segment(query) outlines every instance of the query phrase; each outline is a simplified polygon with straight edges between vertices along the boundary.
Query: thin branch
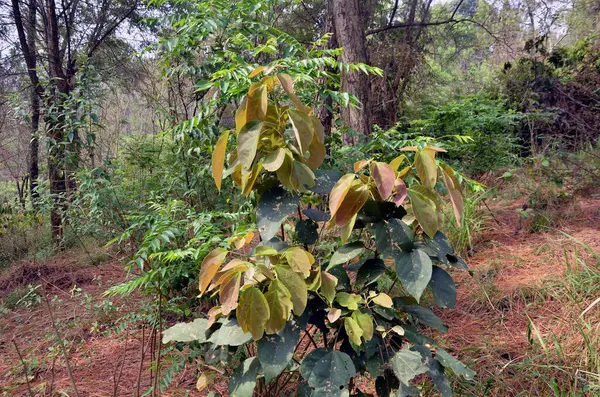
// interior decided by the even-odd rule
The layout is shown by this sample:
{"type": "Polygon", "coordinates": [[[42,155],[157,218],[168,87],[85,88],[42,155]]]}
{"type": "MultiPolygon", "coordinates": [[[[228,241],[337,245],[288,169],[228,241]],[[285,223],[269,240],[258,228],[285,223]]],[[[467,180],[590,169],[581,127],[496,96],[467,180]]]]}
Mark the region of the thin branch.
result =
{"type": "Polygon", "coordinates": [[[28,368],[24,360],[20,351],[14,338],[13,337],[12,342],[13,344],[24,369],[24,373],[27,387],[29,395],[32,397],[34,397],[34,395],[31,388],[29,380],[28,372],[28,368]]]}
{"type": "Polygon", "coordinates": [[[395,0],[394,8],[393,9],[389,19],[387,27],[392,26],[398,7],[399,3],[399,0],[395,0]]]}

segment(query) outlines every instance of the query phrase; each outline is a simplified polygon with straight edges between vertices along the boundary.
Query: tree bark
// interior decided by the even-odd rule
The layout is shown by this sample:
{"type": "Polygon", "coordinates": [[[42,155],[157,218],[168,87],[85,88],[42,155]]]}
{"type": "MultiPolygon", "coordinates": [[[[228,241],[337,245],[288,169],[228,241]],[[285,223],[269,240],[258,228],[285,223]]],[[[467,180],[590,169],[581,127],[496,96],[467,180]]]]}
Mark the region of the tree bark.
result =
{"type": "MultiPolygon", "coordinates": [[[[343,63],[368,63],[365,32],[366,14],[361,5],[361,0],[332,0],[333,21],[337,42],[344,50],[341,58],[343,63]]],[[[346,126],[360,134],[365,138],[371,134],[371,110],[369,98],[369,76],[359,71],[343,71],[341,75],[341,90],[355,96],[362,103],[358,108],[351,106],[342,109],[341,117],[346,126]]],[[[350,145],[356,144],[360,140],[345,133],[344,143],[350,145]]]]}
{"type": "Polygon", "coordinates": [[[22,53],[24,57],[31,86],[30,90],[31,110],[31,138],[28,150],[28,161],[30,200],[34,209],[39,196],[37,190],[39,174],[39,143],[38,136],[40,113],[40,98],[42,94],[42,89],[39,83],[39,78],[37,74],[37,58],[35,33],[37,17],[37,4],[35,0],[31,0],[28,6],[27,23],[25,24],[21,13],[19,0],[12,0],[12,5],[13,15],[22,53]]]}

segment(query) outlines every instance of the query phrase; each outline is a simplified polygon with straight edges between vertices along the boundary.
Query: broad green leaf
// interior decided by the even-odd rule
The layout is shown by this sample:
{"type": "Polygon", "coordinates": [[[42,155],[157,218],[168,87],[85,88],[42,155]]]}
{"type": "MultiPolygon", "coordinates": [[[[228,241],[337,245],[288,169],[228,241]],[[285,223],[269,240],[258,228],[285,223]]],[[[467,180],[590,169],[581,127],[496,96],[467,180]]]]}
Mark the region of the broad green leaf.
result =
{"type": "Polygon", "coordinates": [[[281,373],[288,365],[291,361],[300,336],[300,329],[294,322],[288,322],[279,334],[267,335],[257,342],[257,356],[260,362],[262,371],[265,375],[265,379],[267,384],[281,373]]]}
{"type": "Polygon", "coordinates": [[[250,170],[256,156],[262,125],[262,123],[258,121],[253,121],[246,124],[238,134],[237,144],[237,156],[243,169],[250,170]]]}
{"type": "Polygon", "coordinates": [[[392,250],[407,251],[411,251],[414,247],[414,233],[412,229],[405,223],[399,219],[390,219],[387,223],[387,228],[390,238],[390,246],[392,250]]]}
{"type": "Polygon", "coordinates": [[[227,315],[238,306],[238,302],[239,290],[242,272],[236,272],[229,277],[221,284],[219,293],[220,301],[222,307],[222,311],[223,315],[227,315]]]}
{"type": "Polygon", "coordinates": [[[365,249],[365,247],[363,243],[359,241],[349,243],[342,246],[334,253],[326,270],[328,270],[336,266],[347,262],[363,253],[365,249]]]}
{"type": "Polygon", "coordinates": [[[313,128],[313,122],[305,113],[291,109],[288,112],[298,147],[302,156],[307,152],[310,145],[312,141],[314,133],[313,128]]]}
{"type": "Polygon", "coordinates": [[[200,296],[204,293],[212,281],[218,270],[228,253],[228,251],[222,248],[217,248],[207,254],[203,261],[201,265],[199,276],[199,284],[200,296]]]}
{"type": "Polygon", "coordinates": [[[321,293],[328,302],[330,306],[335,298],[336,291],[336,287],[338,282],[338,278],[322,270],[321,275],[321,293]]]}
{"type": "Polygon", "coordinates": [[[425,232],[429,236],[434,236],[439,229],[438,220],[438,216],[435,202],[418,191],[413,189],[408,189],[408,195],[411,201],[413,212],[417,220],[425,232]]]}
{"type": "Polygon", "coordinates": [[[402,310],[407,313],[412,315],[421,323],[428,326],[439,330],[444,333],[448,332],[448,327],[444,324],[440,318],[435,315],[431,310],[425,307],[417,305],[396,305],[402,310]]]}
{"type": "Polygon", "coordinates": [[[311,266],[314,262],[314,258],[308,253],[301,248],[297,247],[292,247],[285,251],[285,257],[292,270],[303,275],[306,279],[310,274],[311,266]]]}
{"type": "Polygon", "coordinates": [[[345,292],[339,292],[336,296],[336,300],[340,305],[349,309],[350,310],[358,310],[358,304],[362,302],[363,299],[360,295],[352,294],[345,292]]]}
{"type": "Polygon", "coordinates": [[[380,293],[377,295],[372,299],[373,303],[386,308],[390,308],[393,307],[393,302],[389,295],[388,295],[384,293],[380,293]]]}
{"type": "Polygon", "coordinates": [[[248,342],[252,339],[252,335],[249,333],[245,333],[239,325],[235,318],[227,319],[222,318],[217,322],[222,324],[220,328],[211,335],[208,342],[219,346],[223,345],[234,346],[239,346],[248,342]]]}
{"type": "Polygon", "coordinates": [[[454,308],[456,301],[456,286],[451,276],[443,269],[437,266],[433,267],[432,275],[429,286],[437,306],[443,308],[454,308]]]}
{"type": "Polygon", "coordinates": [[[343,175],[339,171],[331,170],[325,170],[319,169],[314,171],[315,177],[315,186],[310,190],[314,193],[319,194],[327,194],[329,195],[336,183],[341,179],[343,175]]]}
{"type": "Polygon", "coordinates": [[[423,149],[418,152],[415,156],[415,165],[420,180],[423,185],[433,190],[437,180],[437,166],[435,158],[435,151],[427,149],[423,149]]]}
{"type": "Polygon", "coordinates": [[[332,189],[330,195],[329,200],[329,204],[331,219],[334,219],[335,216],[342,203],[353,183],[355,178],[355,174],[346,174],[339,179],[332,189]]]}
{"type": "Polygon", "coordinates": [[[250,86],[247,97],[246,112],[246,122],[255,121],[261,121],[265,119],[267,113],[268,101],[268,92],[267,85],[261,81],[253,84],[250,86]]]}
{"type": "Polygon", "coordinates": [[[253,256],[259,257],[266,256],[275,256],[279,255],[279,253],[275,248],[263,245],[259,246],[255,248],[253,256]]]}
{"type": "Polygon", "coordinates": [[[348,336],[350,342],[355,346],[360,346],[362,342],[361,338],[363,335],[363,330],[359,326],[357,322],[352,317],[348,317],[344,319],[344,327],[348,336]]]}
{"type": "Polygon", "coordinates": [[[230,397],[251,397],[253,396],[257,375],[260,368],[259,360],[255,356],[247,359],[235,369],[233,375],[229,380],[228,388],[230,397]]]}
{"type": "Polygon", "coordinates": [[[291,172],[290,180],[294,189],[303,192],[311,188],[315,185],[315,177],[311,169],[305,164],[295,160],[293,160],[292,165],[292,174],[291,172]]]}
{"type": "Polygon", "coordinates": [[[419,301],[420,297],[430,281],[432,274],[432,262],[428,255],[421,250],[415,249],[409,253],[397,251],[393,252],[396,268],[396,273],[407,292],[419,301]]]}
{"type": "Polygon", "coordinates": [[[476,373],[465,365],[460,361],[449,354],[446,350],[439,348],[436,351],[436,355],[441,364],[445,367],[450,368],[458,375],[463,377],[468,380],[473,380],[476,373]]]}
{"type": "Polygon", "coordinates": [[[362,330],[362,336],[366,342],[370,341],[372,339],[374,332],[374,326],[372,317],[369,314],[358,311],[354,311],[351,316],[352,318],[362,330]]]}
{"type": "Polygon", "coordinates": [[[268,303],[261,291],[258,288],[252,287],[247,289],[241,294],[236,314],[238,321],[244,332],[250,332],[255,340],[259,340],[263,336],[264,332],[265,324],[268,320],[270,316],[269,307],[268,303]]]}
{"type": "Polygon", "coordinates": [[[226,152],[228,138],[229,136],[229,131],[225,131],[219,138],[216,143],[215,148],[212,155],[212,174],[216,185],[218,190],[220,191],[222,182],[223,171],[226,152]]]}
{"type": "Polygon", "coordinates": [[[409,382],[417,376],[425,373],[428,371],[428,367],[424,364],[420,353],[409,350],[409,348],[405,347],[394,355],[391,361],[394,373],[401,382],[406,386],[410,386],[409,382]]]}
{"type": "Polygon", "coordinates": [[[386,269],[385,263],[380,259],[370,258],[365,261],[358,270],[355,283],[355,288],[360,289],[364,288],[376,282],[384,273],[386,269]]]}
{"type": "Polygon", "coordinates": [[[268,241],[275,236],[278,231],[281,224],[286,217],[297,209],[298,201],[298,197],[287,192],[279,186],[275,186],[264,193],[259,199],[257,209],[257,217],[258,229],[263,241],[268,241]]]}
{"type": "Polygon", "coordinates": [[[179,323],[163,331],[162,343],[165,344],[172,341],[181,342],[185,342],[198,341],[199,343],[203,343],[207,341],[208,320],[204,319],[197,319],[190,323],[179,323]]]}
{"type": "Polygon", "coordinates": [[[268,171],[273,172],[277,171],[282,165],[285,159],[286,155],[286,149],[282,148],[279,148],[267,154],[263,163],[263,167],[268,171]]]}
{"type": "Polygon", "coordinates": [[[283,283],[290,293],[293,306],[293,312],[298,316],[302,314],[305,310],[308,298],[308,292],[306,284],[302,278],[298,274],[293,271],[281,266],[275,266],[275,271],[279,280],[283,283]]]}
{"type": "Polygon", "coordinates": [[[387,164],[379,162],[376,162],[373,167],[372,174],[373,179],[375,182],[377,189],[383,200],[387,200],[387,199],[391,194],[394,188],[396,180],[395,173],[393,169],[387,164]]]}
{"type": "Polygon", "coordinates": [[[300,370],[301,374],[311,387],[316,388],[315,392],[320,396],[335,396],[339,394],[341,389],[346,389],[350,379],[356,375],[356,370],[351,358],[345,353],[338,351],[328,351],[324,349],[316,349],[307,355],[303,361],[300,370]]]}
{"type": "Polygon", "coordinates": [[[436,360],[431,359],[428,362],[429,367],[428,374],[431,378],[436,388],[440,393],[442,397],[452,397],[453,393],[451,385],[448,379],[444,374],[444,370],[440,363],[436,360]]]}
{"type": "Polygon", "coordinates": [[[342,227],[349,223],[352,219],[360,210],[369,198],[369,191],[367,186],[359,182],[353,184],[346,194],[335,215],[335,222],[337,226],[342,227]]]}
{"type": "Polygon", "coordinates": [[[270,316],[265,325],[266,334],[272,334],[277,332],[283,328],[289,318],[293,305],[290,292],[280,280],[275,279],[271,283],[268,291],[265,295],[269,308],[270,316]]]}
{"type": "Polygon", "coordinates": [[[298,241],[303,244],[313,244],[317,241],[319,236],[317,223],[309,219],[301,219],[296,222],[295,230],[298,241]]]}
{"type": "Polygon", "coordinates": [[[454,174],[454,170],[450,167],[446,165],[441,165],[443,179],[449,194],[457,224],[459,227],[462,225],[461,221],[464,210],[464,203],[463,196],[460,190],[460,186],[454,174]]]}

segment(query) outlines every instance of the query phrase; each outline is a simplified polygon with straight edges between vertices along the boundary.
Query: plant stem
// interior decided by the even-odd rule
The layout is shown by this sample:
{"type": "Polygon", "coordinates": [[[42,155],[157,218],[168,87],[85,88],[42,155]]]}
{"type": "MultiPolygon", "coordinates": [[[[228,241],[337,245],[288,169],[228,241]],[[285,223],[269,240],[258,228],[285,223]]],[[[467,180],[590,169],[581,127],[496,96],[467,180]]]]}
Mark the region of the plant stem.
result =
{"type": "Polygon", "coordinates": [[[79,395],[71,368],[66,349],[64,345],[64,342],[56,325],[53,315],[46,293],[43,293],[44,299],[51,321],[52,327],[64,357],[67,370],[74,392],[76,397],[79,397],[79,395]]]}
{"type": "Polygon", "coordinates": [[[14,338],[13,337],[12,341],[24,369],[24,373],[27,387],[30,397],[34,397],[34,395],[31,388],[28,376],[28,368],[24,360],[20,351],[14,338]]]}

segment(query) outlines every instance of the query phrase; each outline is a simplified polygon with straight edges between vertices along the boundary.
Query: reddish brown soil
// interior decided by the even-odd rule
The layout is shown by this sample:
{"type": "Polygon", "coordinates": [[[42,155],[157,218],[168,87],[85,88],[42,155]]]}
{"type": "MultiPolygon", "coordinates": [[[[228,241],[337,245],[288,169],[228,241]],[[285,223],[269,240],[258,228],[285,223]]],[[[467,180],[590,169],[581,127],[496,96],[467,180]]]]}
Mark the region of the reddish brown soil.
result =
{"type": "MultiPolygon", "coordinates": [[[[528,315],[543,333],[549,330],[559,332],[573,309],[562,307],[556,302],[549,300],[532,308],[529,304],[535,297],[532,291],[544,284],[545,280],[560,278],[565,270],[564,255],[572,256],[576,243],[557,230],[535,233],[529,232],[526,222],[520,220],[517,210],[522,204],[522,200],[490,202],[490,206],[499,224],[490,219],[489,229],[479,236],[475,254],[468,261],[475,277],[457,272],[458,298],[456,309],[437,312],[450,327],[450,332],[442,337],[443,343],[477,370],[479,382],[502,377],[511,387],[489,395],[510,396],[529,389],[506,366],[522,358],[531,348],[527,338],[528,315]],[[494,268],[493,277],[487,274],[494,268]]],[[[117,310],[105,315],[86,306],[84,294],[89,294],[96,304],[106,299],[102,295],[106,288],[126,279],[123,267],[119,260],[111,260],[97,266],[81,265],[88,262],[84,255],[71,254],[37,264],[25,263],[15,267],[10,273],[0,276],[0,298],[4,299],[13,288],[29,284],[44,285],[38,292],[47,294],[57,326],[68,345],[69,361],[80,396],[130,396],[135,394],[138,382],[142,391],[150,385],[149,346],[143,362],[141,358],[142,345],[148,346],[149,336],[139,328],[129,327],[119,334],[107,334],[116,319],[136,308],[140,298],[121,299],[110,298],[117,310]],[[104,325],[98,330],[93,326],[96,321],[104,325]],[[75,285],[82,290],[76,294],[71,291],[75,285]]],[[[30,382],[36,396],[74,395],[64,360],[56,343],[49,312],[42,302],[33,308],[13,310],[0,316],[0,391],[9,396],[27,396],[27,389],[23,369],[13,342],[17,345],[33,373],[30,382]]],[[[558,229],[600,251],[600,197],[592,196],[579,198],[559,215],[558,229]]],[[[165,396],[199,395],[194,391],[197,374],[190,369],[174,374],[172,387],[165,396]]],[[[217,379],[217,390],[226,395],[226,379],[217,379]]],[[[531,389],[527,395],[539,396],[538,389],[531,389]]],[[[600,320],[600,309],[593,314],[600,320]]],[[[580,248],[580,255],[588,255],[580,248]]]]}
{"type": "MultiPolygon", "coordinates": [[[[537,379],[527,380],[510,370],[512,364],[522,362],[535,355],[535,349],[528,340],[527,332],[530,319],[544,337],[551,339],[551,332],[560,337],[572,331],[570,322],[581,313],[581,308],[569,306],[539,292],[553,282],[561,282],[566,270],[567,257],[574,267],[575,255],[598,269],[600,264],[577,240],[600,253],[600,194],[576,198],[562,210],[554,213],[556,225],[551,230],[534,233],[530,231],[528,221],[521,219],[518,213],[523,204],[523,200],[510,201],[500,200],[490,206],[498,223],[492,219],[487,230],[477,238],[476,253],[467,260],[474,277],[456,272],[458,297],[455,309],[437,312],[450,328],[449,334],[443,336],[444,344],[478,371],[478,382],[502,383],[502,387],[492,388],[484,395],[505,396],[521,395],[534,396],[547,396],[551,392],[543,385],[537,384],[537,379]]],[[[593,324],[600,325],[600,310],[596,310],[587,317],[593,324]]],[[[579,343],[570,354],[577,355],[583,341],[579,338],[579,343]]],[[[584,309],[594,299],[584,303],[584,309]]]]}

